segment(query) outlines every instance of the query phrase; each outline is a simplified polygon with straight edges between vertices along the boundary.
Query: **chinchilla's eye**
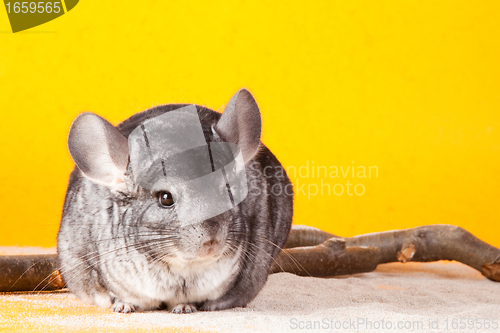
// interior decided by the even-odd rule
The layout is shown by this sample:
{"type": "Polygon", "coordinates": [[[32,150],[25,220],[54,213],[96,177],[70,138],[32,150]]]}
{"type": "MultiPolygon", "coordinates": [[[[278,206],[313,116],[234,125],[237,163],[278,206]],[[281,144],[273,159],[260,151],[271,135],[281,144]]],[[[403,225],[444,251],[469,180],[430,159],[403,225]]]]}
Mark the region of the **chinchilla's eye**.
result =
{"type": "Polygon", "coordinates": [[[167,191],[163,191],[159,192],[159,202],[160,206],[166,208],[171,207],[174,203],[173,197],[171,193],[167,191]]]}

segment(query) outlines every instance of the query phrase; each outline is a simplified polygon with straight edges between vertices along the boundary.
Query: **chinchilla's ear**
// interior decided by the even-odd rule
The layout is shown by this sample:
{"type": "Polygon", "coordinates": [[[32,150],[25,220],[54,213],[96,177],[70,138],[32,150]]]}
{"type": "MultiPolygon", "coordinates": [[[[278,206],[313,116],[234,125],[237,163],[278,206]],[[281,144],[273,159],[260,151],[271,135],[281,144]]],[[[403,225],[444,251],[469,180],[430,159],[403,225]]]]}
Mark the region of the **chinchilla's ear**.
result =
{"type": "Polygon", "coordinates": [[[216,132],[224,139],[229,142],[236,143],[241,150],[245,163],[253,157],[259,149],[261,133],[261,118],[259,109],[256,102],[250,92],[245,89],[241,89],[234,95],[228,103],[220,119],[215,127],[216,132]]]}
{"type": "Polygon", "coordinates": [[[115,189],[121,189],[124,185],[125,174],[127,167],[129,154],[128,149],[128,140],[114,126],[104,119],[92,113],[83,113],[76,118],[71,127],[68,138],[68,145],[69,151],[75,163],[85,176],[94,181],[111,187],[115,189]]]}

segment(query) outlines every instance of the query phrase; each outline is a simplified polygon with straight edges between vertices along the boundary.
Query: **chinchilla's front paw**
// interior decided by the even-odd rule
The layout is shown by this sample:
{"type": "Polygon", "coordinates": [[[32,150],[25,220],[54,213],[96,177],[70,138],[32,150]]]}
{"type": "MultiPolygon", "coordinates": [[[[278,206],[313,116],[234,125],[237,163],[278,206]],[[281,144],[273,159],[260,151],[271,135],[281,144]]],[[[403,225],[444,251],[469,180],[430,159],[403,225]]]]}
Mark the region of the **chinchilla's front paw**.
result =
{"type": "Polygon", "coordinates": [[[111,308],[114,312],[125,313],[131,313],[136,311],[136,309],[134,305],[116,300],[115,300],[111,308]]]}
{"type": "Polygon", "coordinates": [[[177,314],[185,313],[185,314],[198,312],[197,311],[196,308],[194,305],[190,304],[178,304],[173,308],[171,312],[177,314]]]}

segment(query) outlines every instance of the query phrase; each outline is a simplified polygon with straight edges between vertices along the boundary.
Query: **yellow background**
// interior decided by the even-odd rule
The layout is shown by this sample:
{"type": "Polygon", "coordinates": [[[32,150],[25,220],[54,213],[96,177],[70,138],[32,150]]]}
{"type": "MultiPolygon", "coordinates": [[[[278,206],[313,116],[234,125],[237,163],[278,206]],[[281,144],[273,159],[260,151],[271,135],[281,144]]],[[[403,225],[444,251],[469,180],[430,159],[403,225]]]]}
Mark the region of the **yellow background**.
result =
{"type": "MultiPolygon", "coordinates": [[[[499,201],[500,175],[500,95],[498,90],[500,74],[500,5],[497,1],[81,1],[74,9],[56,20],[24,32],[12,35],[5,10],[0,8],[0,244],[54,246],[68,177],[73,165],[66,148],[66,136],[72,120],[83,111],[95,112],[115,124],[135,113],[155,105],[169,103],[198,103],[218,110],[239,87],[248,87],[259,103],[263,118],[263,140],[286,166],[300,167],[308,163],[326,166],[378,166],[378,177],[325,179],[329,183],[362,183],[366,190],[365,195],[296,195],[294,223],[313,225],[343,236],[436,223],[457,224],[488,242],[500,247],[499,201]]],[[[301,184],[320,184],[320,178],[293,178],[301,184]]]]}

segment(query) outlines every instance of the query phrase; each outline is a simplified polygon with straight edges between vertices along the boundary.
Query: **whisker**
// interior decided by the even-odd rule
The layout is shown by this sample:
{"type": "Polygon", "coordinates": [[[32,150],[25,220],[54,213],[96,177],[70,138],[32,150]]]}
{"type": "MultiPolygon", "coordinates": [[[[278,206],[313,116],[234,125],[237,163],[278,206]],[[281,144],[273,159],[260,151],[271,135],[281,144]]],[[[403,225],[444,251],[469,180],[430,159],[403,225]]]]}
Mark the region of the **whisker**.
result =
{"type": "MultiPolygon", "coordinates": [[[[81,260],[83,262],[69,269],[65,269],[65,267],[61,266],[58,269],[61,273],[64,276],[69,270],[73,270],[79,268],[83,265],[94,259],[99,258],[99,262],[101,262],[104,256],[115,253],[116,252],[133,246],[137,250],[141,249],[146,248],[157,243],[161,244],[161,242],[164,242],[164,239],[148,240],[148,244],[144,244],[143,245],[144,241],[137,242],[130,244],[108,251],[100,253],[100,251],[98,250],[88,253],[80,257],[74,259],[68,263],[66,263],[66,266],[71,266],[71,264],[75,263],[81,260]],[[88,257],[93,254],[95,256],[88,257]],[[137,247],[137,246],[142,244],[142,246],[137,247]]],[[[45,280],[49,279],[53,275],[49,275],[44,279],[35,287],[33,291],[35,291],[45,280]]],[[[55,280],[50,280],[40,291],[44,290],[55,280]]],[[[83,269],[86,270],[94,266],[90,264],[89,267],[83,269]]],[[[116,258],[115,256],[110,259],[116,258]]],[[[65,282],[68,284],[68,281],[65,282]]]]}
{"type": "MultiPolygon", "coordinates": [[[[241,234],[249,236],[255,236],[265,241],[279,249],[282,252],[294,263],[297,269],[305,271],[307,275],[312,276],[308,272],[300,263],[296,258],[287,251],[268,239],[262,236],[255,234],[249,234],[241,232],[235,232],[233,233],[241,234]]],[[[275,262],[279,265],[275,259],[275,262]]],[[[281,266],[279,267],[283,270],[281,266]]]]}

